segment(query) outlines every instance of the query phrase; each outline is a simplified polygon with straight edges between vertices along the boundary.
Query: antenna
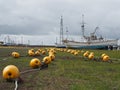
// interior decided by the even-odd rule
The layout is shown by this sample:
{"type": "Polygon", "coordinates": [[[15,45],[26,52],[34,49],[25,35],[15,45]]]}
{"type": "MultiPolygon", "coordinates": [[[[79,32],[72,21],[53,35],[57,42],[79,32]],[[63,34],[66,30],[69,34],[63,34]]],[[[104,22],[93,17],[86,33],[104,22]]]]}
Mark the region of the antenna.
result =
{"type": "Polygon", "coordinates": [[[85,37],[84,33],[85,29],[84,26],[85,28],[84,18],[84,14],[82,14],[82,23],[81,27],[82,29],[82,33],[83,37],[85,37]]]}
{"type": "Polygon", "coordinates": [[[68,27],[66,27],[66,41],[68,38],[68,27]]]}

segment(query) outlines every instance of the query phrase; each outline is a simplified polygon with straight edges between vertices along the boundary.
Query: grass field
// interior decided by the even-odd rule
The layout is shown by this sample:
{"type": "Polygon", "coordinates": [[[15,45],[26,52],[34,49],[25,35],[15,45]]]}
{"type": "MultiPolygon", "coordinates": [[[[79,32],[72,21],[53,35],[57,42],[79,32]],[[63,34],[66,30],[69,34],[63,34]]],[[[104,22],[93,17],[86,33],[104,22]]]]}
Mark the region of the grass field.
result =
{"type": "MultiPolygon", "coordinates": [[[[88,59],[83,57],[83,53],[78,53],[80,54],[76,56],[70,53],[57,49],[56,52],[55,57],[56,57],[54,61],[53,61],[49,64],[48,68],[42,70],[25,73],[20,75],[23,81],[23,83],[19,83],[18,90],[120,90],[120,51],[115,50],[111,51],[105,50],[89,50],[90,52],[94,52],[94,53],[96,57],[100,57],[102,53],[105,53],[109,55],[112,61],[112,63],[99,61],[88,60],[88,59]]],[[[29,66],[29,62],[34,58],[38,58],[41,60],[46,56],[49,54],[47,52],[46,55],[43,55],[31,57],[27,55],[28,50],[32,48],[12,47],[1,47],[0,50],[0,90],[14,90],[15,86],[13,81],[12,83],[6,81],[2,76],[2,71],[6,66],[11,64],[15,65],[19,68],[20,72],[27,71],[25,70],[29,70],[32,68],[29,66]],[[11,54],[14,50],[15,51],[19,52],[21,57],[19,58],[13,58],[11,55],[11,54]]],[[[39,48],[34,48],[34,50],[37,50],[39,48]]],[[[84,50],[82,51],[86,51],[88,50],[84,50]]]]}

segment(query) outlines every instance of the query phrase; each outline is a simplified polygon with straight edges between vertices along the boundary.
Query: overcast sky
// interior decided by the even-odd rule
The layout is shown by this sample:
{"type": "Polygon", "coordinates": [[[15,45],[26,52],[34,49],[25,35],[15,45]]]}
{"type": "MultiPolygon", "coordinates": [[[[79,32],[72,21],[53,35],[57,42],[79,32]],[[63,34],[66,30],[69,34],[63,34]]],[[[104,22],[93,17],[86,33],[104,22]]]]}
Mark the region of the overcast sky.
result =
{"type": "Polygon", "coordinates": [[[4,40],[5,36],[10,35],[12,39],[18,38],[20,41],[22,36],[24,38],[23,40],[26,44],[28,40],[33,44],[42,44],[40,43],[49,44],[54,44],[56,41],[56,37],[59,39],[57,39],[59,42],[60,19],[61,15],[63,16],[64,24],[64,35],[66,32],[66,27],[68,27],[69,33],[68,31],[69,37],[70,38],[74,39],[78,36],[77,40],[81,34],[81,29],[80,24],[82,20],[82,14],[84,14],[84,20],[86,24],[85,31],[86,29],[85,34],[89,36],[89,33],[94,31],[95,27],[99,26],[99,30],[96,33],[99,35],[103,35],[103,37],[108,38],[114,38],[112,39],[120,38],[120,0],[0,0],[0,30],[1,38],[0,40],[4,40]]]}

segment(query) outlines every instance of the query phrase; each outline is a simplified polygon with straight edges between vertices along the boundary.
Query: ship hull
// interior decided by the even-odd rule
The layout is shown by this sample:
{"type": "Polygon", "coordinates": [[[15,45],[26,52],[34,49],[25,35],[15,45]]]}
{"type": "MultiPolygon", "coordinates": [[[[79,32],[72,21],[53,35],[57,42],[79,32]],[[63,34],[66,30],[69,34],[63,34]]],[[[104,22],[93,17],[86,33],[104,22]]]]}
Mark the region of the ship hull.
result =
{"type": "Polygon", "coordinates": [[[67,48],[70,48],[73,49],[71,48],[76,49],[108,49],[108,46],[106,45],[94,45],[90,46],[67,46],[67,48]]]}
{"type": "Polygon", "coordinates": [[[88,42],[82,42],[68,41],[63,43],[67,46],[65,47],[69,48],[82,49],[108,49],[110,45],[111,46],[114,47],[112,46],[117,46],[118,44],[117,45],[118,41],[119,40],[105,40],[107,41],[102,41],[88,42]]]}
{"type": "Polygon", "coordinates": [[[56,44],[55,47],[60,48],[66,48],[66,45],[62,44],[56,44]]]}

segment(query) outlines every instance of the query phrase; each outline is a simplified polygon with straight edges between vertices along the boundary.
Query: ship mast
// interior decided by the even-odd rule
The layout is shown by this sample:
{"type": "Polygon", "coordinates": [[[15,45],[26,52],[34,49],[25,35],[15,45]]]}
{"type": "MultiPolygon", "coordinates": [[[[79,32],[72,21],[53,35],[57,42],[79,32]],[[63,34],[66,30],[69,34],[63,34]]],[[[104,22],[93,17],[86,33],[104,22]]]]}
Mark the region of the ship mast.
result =
{"type": "Polygon", "coordinates": [[[60,44],[62,44],[63,40],[63,17],[61,15],[60,26],[60,44]]]}
{"type": "Polygon", "coordinates": [[[84,15],[82,13],[82,21],[81,25],[82,31],[82,36],[85,38],[84,32],[85,30],[84,26],[85,27],[84,19],[84,15]]]}

